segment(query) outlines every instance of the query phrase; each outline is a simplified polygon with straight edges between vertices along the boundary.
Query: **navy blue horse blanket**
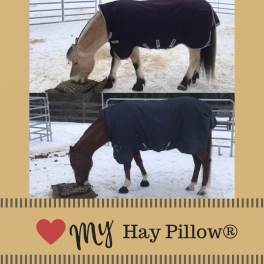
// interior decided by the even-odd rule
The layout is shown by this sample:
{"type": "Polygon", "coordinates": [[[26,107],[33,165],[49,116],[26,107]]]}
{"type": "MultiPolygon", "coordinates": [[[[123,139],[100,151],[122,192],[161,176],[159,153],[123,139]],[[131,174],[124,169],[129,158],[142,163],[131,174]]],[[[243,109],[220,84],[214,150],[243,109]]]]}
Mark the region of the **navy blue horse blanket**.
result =
{"type": "Polygon", "coordinates": [[[211,129],[216,126],[216,120],[208,104],[192,97],[177,97],[179,98],[157,101],[127,101],[114,105],[102,110],[101,115],[106,123],[108,139],[111,141],[114,151],[114,157],[119,164],[130,164],[134,152],[139,150],[143,151],[147,150],[162,151],[177,148],[183,153],[194,154],[205,152],[208,148],[208,139],[211,129]]]}
{"type": "Polygon", "coordinates": [[[211,33],[212,29],[216,27],[219,23],[219,19],[212,7],[206,0],[153,0],[143,1],[121,0],[99,5],[106,23],[109,41],[111,46],[111,55],[115,54],[121,59],[129,58],[135,46],[153,49],[163,49],[172,48],[179,44],[183,44],[190,48],[197,49],[201,49],[210,45],[211,33]]]}

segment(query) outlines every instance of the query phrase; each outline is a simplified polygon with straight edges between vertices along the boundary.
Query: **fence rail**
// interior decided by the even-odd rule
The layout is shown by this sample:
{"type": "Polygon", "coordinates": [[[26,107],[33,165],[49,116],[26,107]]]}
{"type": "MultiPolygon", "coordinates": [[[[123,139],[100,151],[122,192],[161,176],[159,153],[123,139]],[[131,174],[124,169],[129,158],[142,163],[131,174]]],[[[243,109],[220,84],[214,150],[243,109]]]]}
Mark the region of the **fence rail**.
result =
{"type": "Polygon", "coordinates": [[[224,1],[219,0],[219,1],[214,0],[210,1],[211,0],[207,1],[212,5],[214,9],[217,13],[222,14],[234,15],[235,13],[235,1],[224,1]]]}
{"type": "Polygon", "coordinates": [[[38,139],[42,141],[45,137],[48,141],[52,141],[52,134],[50,121],[50,117],[49,104],[48,97],[46,96],[39,97],[37,96],[31,97],[30,95],[30,104],[29,102],[30,108],[30,125],[29,134],[30,140],[34,140],[38,139]]]}
{"type": "MultiPolygon", "coordinates": [[[[86,20],[86,21],[94,15],[98,9],[98,4],[106,1],[96,0],[53,0],[30,0],[29,5],[29,24],[34,25],[47,24],[64,22],[79,21],[86,20]]],[[[214,8],[217,13],[223,14],[234,15],[235,13],[235,0],[207,0],[214,8]]]]}
{"type": "Polygon", "coordinates": [[[69,1],[65,0],[55,1],[46,0],[39,1],[30,0],[29,5],[29,24],[32,25],[48,24],[66,22],[87,20],[93,16],[96,13],[99,1],[100,0],[73,0],[69,1]]]}

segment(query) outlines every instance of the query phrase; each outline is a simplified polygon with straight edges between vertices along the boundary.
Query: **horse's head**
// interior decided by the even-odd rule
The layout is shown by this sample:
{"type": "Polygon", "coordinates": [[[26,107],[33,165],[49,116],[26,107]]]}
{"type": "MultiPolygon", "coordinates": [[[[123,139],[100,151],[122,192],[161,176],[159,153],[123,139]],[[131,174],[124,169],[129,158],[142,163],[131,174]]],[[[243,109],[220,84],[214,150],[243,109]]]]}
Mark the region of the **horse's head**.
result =
{"type": "Polygon", "coordinates": [[[77,39],[75,44],[74,44],[68,49],[67,54],[67,58],[72,64],[70,75],[70,79],[75,82],[80,83],[84,83],[87,79],[89,75],[92,71],[94,67],[95,62],[94,58],[94,54],[91,54],[87,52],[81,51],[80,47],[79,49],[79,43],[77,46],[77,39]]]}
{"type": "Polygon", "coordinates": [[[74,172],[76,182],[78,185],[82,185],[85,184],[86,181],[88,181],[88,177],[93,164],[91,157],[83,157],[83,155],[81,155],[74,150],[74,147],[70,147],[69,155],[70,161],[71,166],[74,172]]]}

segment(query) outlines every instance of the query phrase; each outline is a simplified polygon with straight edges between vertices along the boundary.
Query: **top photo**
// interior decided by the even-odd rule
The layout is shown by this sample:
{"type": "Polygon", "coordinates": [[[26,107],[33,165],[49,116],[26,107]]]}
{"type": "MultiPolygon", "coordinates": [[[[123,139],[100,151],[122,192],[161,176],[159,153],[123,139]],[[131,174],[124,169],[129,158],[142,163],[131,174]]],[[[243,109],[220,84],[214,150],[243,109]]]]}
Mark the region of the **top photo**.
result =
{"type": "Polygon", "coordinates": [[[64,92],[82,90],[89,90],[96,86],[97,92],[114,93],[234,93],[235,89],[234,63],[235,51],[235,0],[149,0],[145,1],[125,0],[114,1],[56,0],[29,0],[30,60],[30,93],[42,93],[58,87],[64,92]]]}

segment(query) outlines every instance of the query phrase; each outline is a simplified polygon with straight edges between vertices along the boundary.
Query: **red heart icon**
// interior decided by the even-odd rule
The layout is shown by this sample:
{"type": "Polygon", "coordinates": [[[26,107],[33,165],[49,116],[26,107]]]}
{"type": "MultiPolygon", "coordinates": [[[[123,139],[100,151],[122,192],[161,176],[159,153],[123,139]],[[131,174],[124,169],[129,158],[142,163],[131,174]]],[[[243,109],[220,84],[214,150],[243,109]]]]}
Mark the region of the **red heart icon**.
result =
{"type": "Polygon", "coordinates": [[[51,222],[50,221],[46,219],[41,219],[43,220],[39,220],[36,225],[37,230],[41,237],[45,240],[50,244],[52,244],[61,237],[65,230],[66,226],[64,221],[63,220],[57,219],[51,222]]]}

